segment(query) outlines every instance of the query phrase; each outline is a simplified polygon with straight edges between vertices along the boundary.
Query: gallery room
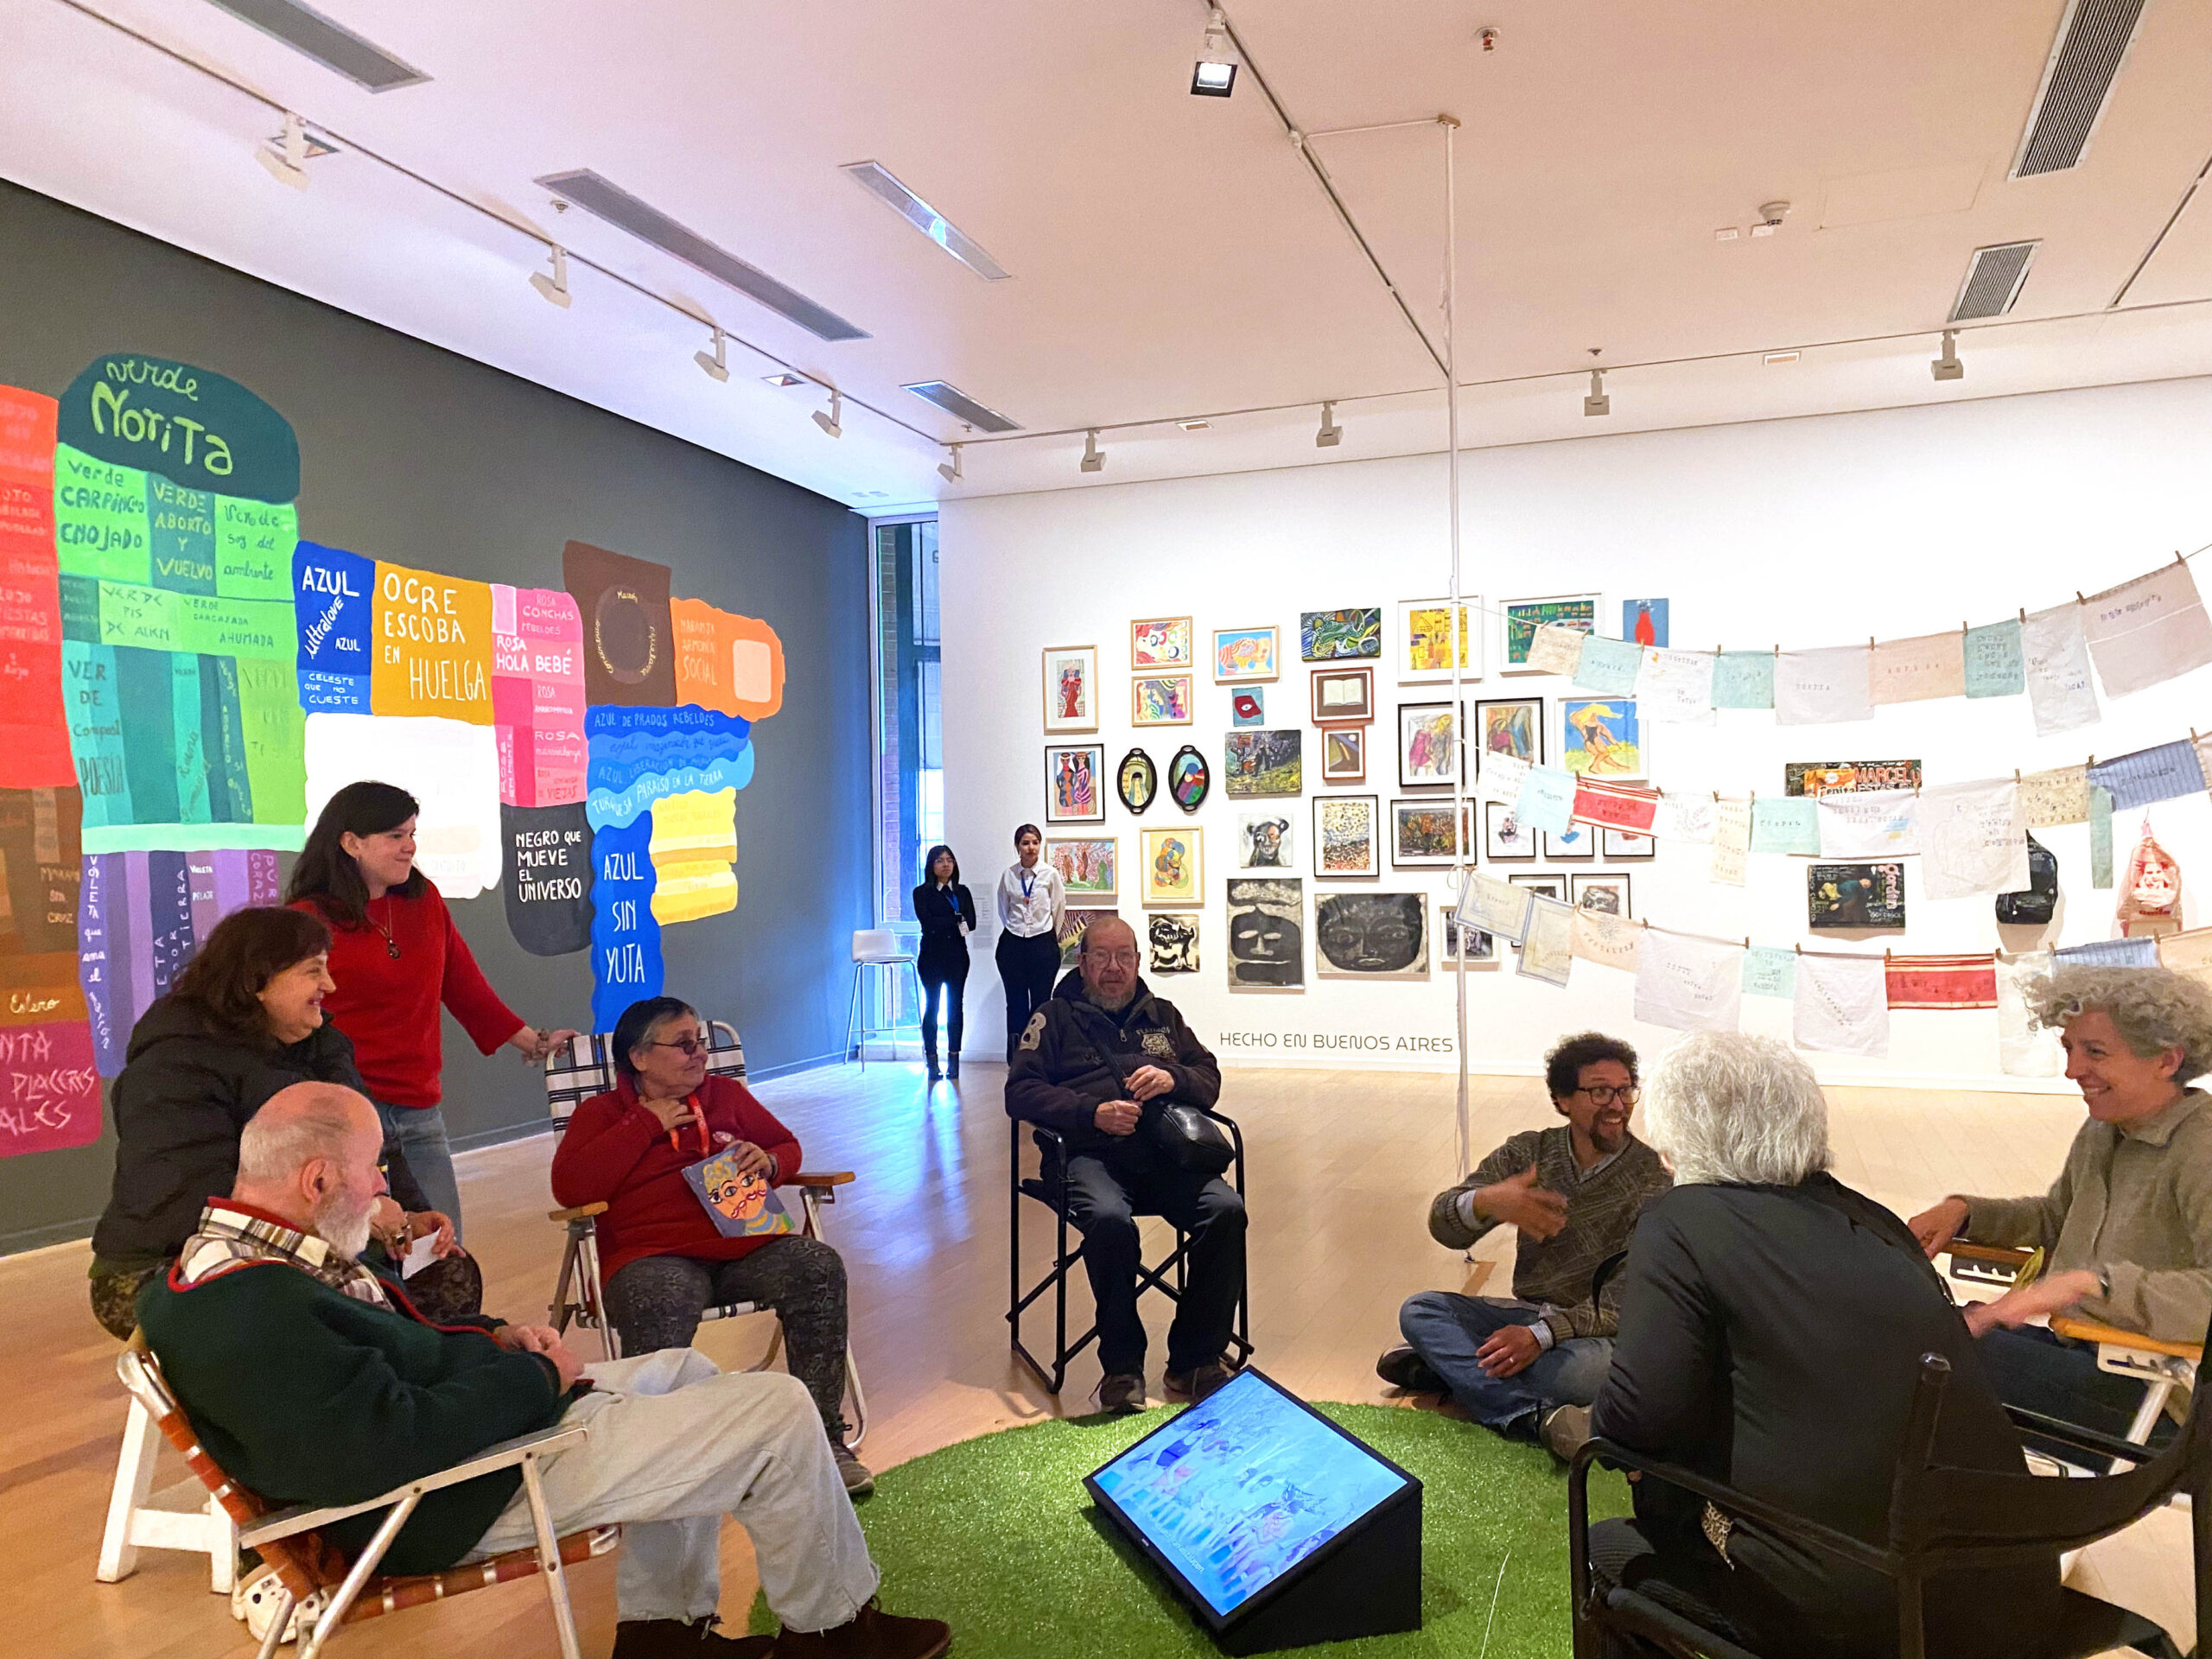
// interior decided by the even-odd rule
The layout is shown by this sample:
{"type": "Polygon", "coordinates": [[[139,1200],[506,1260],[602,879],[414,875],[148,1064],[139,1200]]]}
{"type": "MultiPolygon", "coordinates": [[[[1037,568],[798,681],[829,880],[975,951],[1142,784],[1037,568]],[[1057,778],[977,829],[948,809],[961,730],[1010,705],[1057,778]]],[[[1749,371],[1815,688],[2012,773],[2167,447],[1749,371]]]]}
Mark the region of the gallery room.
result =
{"type": "Polygon", "coordinates": [[[2212,6],[2204,0],[1972,0],[1956,5],[1139,0],[1096,6],[3,0],[0,67],[0,1647],[22,1655],[1133,1659],[1305,1649],[1376,1659],[2183,1659],[2212,1587],[2212,1414],[2194,1408],[2212,1306],[2212,6]]]}

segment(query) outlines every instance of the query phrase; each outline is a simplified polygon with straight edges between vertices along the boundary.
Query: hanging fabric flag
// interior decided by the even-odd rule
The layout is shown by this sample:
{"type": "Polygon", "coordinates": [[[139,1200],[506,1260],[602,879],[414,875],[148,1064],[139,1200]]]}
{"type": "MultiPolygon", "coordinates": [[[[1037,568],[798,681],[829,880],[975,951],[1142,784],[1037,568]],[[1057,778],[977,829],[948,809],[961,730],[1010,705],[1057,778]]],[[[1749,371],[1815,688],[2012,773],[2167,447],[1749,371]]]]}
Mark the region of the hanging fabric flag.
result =
{"type": "Polygon", "coordinates": [[[1634,1017],[1643,1022],[1677,1030],[1736,1030],[1738,1027],[1742,991],[1742,947],[1649,930],[1641,955],[1635,988],[1634,1017]]]}
{"type": "Polygon", "coordinates": [[[2088,769],[2088,780],[2111,791],[2114,810],[2126,810],[2204,791],[2207,784],[2195,743],[2186,741],[2177,741],[2094,763],[2088,769]]]}
{"type": "Polygon", "coordinates": [[[1784,999],[1794,999],[1798,955],[1795,950],[1767,946],[1751,946],[1745,950],[1741,975],[1741,988],[1745,995],[1784,999]]]}
{"type": "Polygon", "coordinates": [[[1752,801],[1751,850],[1760,854],[1817,855],[1821,854],[1821,830],[1817,813],[1818,798],[1759,797],[1752,801]]]}
{"type": "Polygon", "coordinates": [[[2031,829],[2087,823],[2090,810],[2087,764],[2062,767],[2028,774],[2020,779],[2022,810],[2031,829]]]}
{"type": "Polygon", "coordinates": [[[2129,862],[2128,874],[2117,906],[2117,917],[2124,936],[2133,938],[2180,931],[2182,880],[2178,864],[2158,842],[2146,825],[2129,862]]]}
{"type": "Polygon", "coordinates": [[[2027,826],[2020,809],[2018,785],[2011,779],[1975,783],[1928,786],[1919,802],[1919,839],[1924,896],[1931,899],[1946,899],[2026,888],[2030,880],[2027,826]]]}
{"type": "Polygon", "coordinates": [[[2097,722],[2101,716],[2091,674],[2081,605],[2075,602],[2028,615],[2023,619],[2023,645],[2026,685],[2038,735],[2050,736],[2097,722]]]}
{"type": "Polygon", "coordinates": [[[1500,752],[1480,753],[1474,793],[1478,799],[1516,805],[1528,781],[1530,763],[1516,756],[1500,752]]]}
{"type": "Polygon", "coordinates": [[[2212,988],[2212,927],[2167,934],[2156,941],[2159,964],[2212,988]]]}
{"type": "Polygon", "coordinates": [[[1660,722],[1706,725],[1715,724],[1714,690],[1716,658],[1713,653],[1649,649],[1642,652],[1641,668],[1635,688],[1644,719],[1660,722]]]}
{"type": "Polygon", "coordinates": [[[1523,827],[1560,834],[1569,828],[1577,784],[1575,774],[1563,767],[1532,766],[1516,803],[1516,816],[1523,827]]]}
{"type": "Polygon", "coordinates": [[[1586,630],[1557,623],[1546,623],[1535,630],[1525,664],[1529,671],[1572,676],[1577,670],[1585,639],[1590,637],[1586,630]]]}
{"type": "Polygon", "coordinates": [[[1890,857],[1917,852],[1917,796],[1913,790],[1834,791],[1815,797],[1820,856],[1831,859],[1890,857]]]}
{"type": "Polygon", "coordinates": [[[1651,832],[1656,837],[1694,843],[1708,843],[1714,838],[1716,799],[1711,795],[1680,794],[1669,796],[1662,791],[1655,807],[1651,832]]]}
{"type": "Polygon", "coordinates": [[[1794,1004],[1793,1042],[1802,1048],[1885,1058],[1888,1050],[1889,1015],[1885,963],[1881,957],[1852,957],[1806,954],[1800,958],[1794,1004]]]}
{"type": "Polygon", "coordinates": [[[1708,879],[1716,883],[1741,887],[1746,884],[1746,866],[1751,831],[1751,803],[1747,800],[1722,798],[1714,804],[1713,850],[1708,879]]]}
{"type": "Polygon", "coordinates": [[[1640,924],[1619,914],[1577,907],[1573,912],[1571,950],[1573,957],[1631,974],[1637,970],[1640,944],[1645,930],[1640,924]]]}
{"type": "Polygon", "coordinates": [[[1526,935],[1522,943],[1516,973],[1564,989],[1571,974],[1574,910],[1567,904],[1532,892],[1526,935]]]}
{"type": "Polygon", "coordinates": [[[1718,709],[1770,709],[1776,707],[1776,655],[1767,652],[1722,652],[1716,653],[1713,684],[1713,704],[1718,709]]]}
{"type": "Polygon", "coordinates": [[[2158,965],[2158,939],[2146,936],[2094,941],[2058,949],[2054,954],[2059,967],[2151,967],[2158,965]]]}
{"type": "Polygon", "coordinates": [[[1524,938],[1534,890],[1477,872],[1470,872],[1463,896],[1455,912],[1460,926],[1490,933],[1517,944],[1524,938]]]}
{"type": "Polygon", "coordinates": [[[2157,684],[2212,661],[2212,619],[2208,619],[2188,563],[2178,559],[2158,570],[2089,597],[2082,605],[2083,629],[2107,696],[2120,696],[2157,684]]]}
{"type": "Polygon", "coordinates": [[[1775,705],[1778,725],[1840,723],[1871,720],[1872,712],[1869,648],[1855,645],[1780,653],[1775,667],[1775,705]]]}
{"type": "Polygon", "coordinates": [[[2025,999],[2026,986],[2050,972],[2054,958],[2047,950],[1999,959],[1995,964],[1999,1066],[2005,1075],[2025,1077],[2056,1077],[2063,1071],[2064,1058],[2059,1032],[2036,1025],[2025,999]]]}
{"type": "Polygon", "coordinates": [[[2015,618],[1995,624],[1967,629],[1963,645],[1965,696],[1973,699],[2019,695],[2026,689],[2021,622],[2015,618]]]}
{"type": "Polygon", "coordinates": [[[1993,1008],[1998,1003],[1994,954],[1891,956],[1885,960],[1886,996],[1889,1008],[1941,1010],[1993,1008]]]}
{"type": "Polygon", "coordinates": [[[2093,888],[2111,889],[2113,881],[2113,801],[2109,791],[2092,785],[2088,791],[2090,802],[2089,820],[2093,888]]]}
{"type": "Polygon", "coordinates": [[[1592,633],[1580,636],[1582,642],[1573,678],[1577,688],[1609,696],[1627,696],[1635,693],[1643,651],[1632,642],[1607,639],[1592,633]]]}
{"type": "Polygon", "coordinates": [[[1571,810],[1573,818],[1586,823],[1647,833],[1654,827],[1661,792],[1654,788],[1586,779],[1578,782],[1571,810]]]}
{"type": "Polygon", "coordinates": [[[1872,695],[1874,704],[1885,705],[1962,696],[1965,690],[1964,631],[1878,642],[1874,647],[1872,665],[1872,695]]]}

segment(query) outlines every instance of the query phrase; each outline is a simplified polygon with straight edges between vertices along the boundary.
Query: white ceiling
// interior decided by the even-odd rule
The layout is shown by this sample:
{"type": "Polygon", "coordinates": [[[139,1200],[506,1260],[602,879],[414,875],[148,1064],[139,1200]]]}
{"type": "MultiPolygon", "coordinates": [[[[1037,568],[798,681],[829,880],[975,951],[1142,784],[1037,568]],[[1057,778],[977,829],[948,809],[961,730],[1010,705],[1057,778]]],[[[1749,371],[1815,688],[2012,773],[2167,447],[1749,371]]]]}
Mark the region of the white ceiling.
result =
{"type": "MultiPolygon", "coordinates": [[[[1205,13],[1197,0],[723,4],[712,0],[320,0],[321,10],[434,77],[428,84],[373,96],[201,0],[0,0],[0,175],[209,257],[760,467],[874,513],[933,499],[1440,450],[1445,429],[1437,370],[1246,72],[1227,102],[1185,92],[1205,13]],[[535,176],[588,167],[869,331],[869,340],[829,346],[717,283],[575,211],[556,217],[535,176]],[[581,265],[569,311],[540,303],[525,283],[544,254],[531,230],[918,429],[848,405],[839,442],[807,420],[820,391],[763,385],[770,363],[733,345],[726,386],[692,366],[704,327],[581,265]],[[1014,280],[985,283],[837,172],[877,159],[991,251],[1014,280]],[[969,448],[961,486],[933,471],[959,426],[899,387],[944,378],[1045,436],[969,448]],[[301,194],[276,187],[251,157],[277,119],[235,81],[346,141],[301,194]],[[1078,474],[1083,427],[1164,423],[1104,436],[1105,471],[1078,474]],[[1342,447],[1312,445],[1321,399],[1338,399],[1342,447]],[[1275,407],[1185,434],[1173,416],[1275,407]],[[86,14],[91,10],[219,73],[219,80],[86,14]]],[[[2085,162],[2069,173],[2006,181],[2064,0],[1898,0],[1655,7],[1642,0],[1245,0],[1230,13],[1256,67],[1303,130],[1456,114],[1462,404],[1465,442],[1482,446],[2212,372],[2212,184],[2207,184],[2113,313],[2107,310],[2212,152],[2212,0],[2152,0],[2085,162]],[[2033,236],[2044,240],[2012,321],[1965,336],[1966,380],[1938,385],[1926,366],[1973,248],[2033,236]],[[1602,347],[1614,414],[1586,421],[1580,403],[1589,347],[1602,347]],[[1793,204],[1777,236],[1716,242],[1770,199],[1793,204]],[[1758,353],[1795,346],[1800,362],[1765,367],[1758,353]]],[[[1431,338],[1440,340],[1442,137],[1431,127],[1314,140],[1341,198],[1431,338]]]]}

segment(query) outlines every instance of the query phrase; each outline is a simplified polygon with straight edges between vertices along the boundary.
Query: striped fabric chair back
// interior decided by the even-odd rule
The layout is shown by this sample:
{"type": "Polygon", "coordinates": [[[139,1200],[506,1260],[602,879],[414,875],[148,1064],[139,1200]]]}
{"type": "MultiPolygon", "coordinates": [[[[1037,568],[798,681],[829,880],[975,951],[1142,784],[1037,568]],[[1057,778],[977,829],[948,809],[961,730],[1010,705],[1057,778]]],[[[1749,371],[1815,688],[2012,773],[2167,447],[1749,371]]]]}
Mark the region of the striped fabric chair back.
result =
{"type": "MultiPolygon", "coordinates": [[[[578,1103],[614,1088],[617,1076],[612,1052],[612,1033],[578,1035],[548,1060],[545,1072],[549,1109],[556,1133],[564,1128],[578,1103]]],[[[728,1077],[743,1084],[747,1072],[741,1037],[734,1027],[717,1019],[703,1021],[709,1044],[706,1064],[709,1074],[728,1077]]]]}

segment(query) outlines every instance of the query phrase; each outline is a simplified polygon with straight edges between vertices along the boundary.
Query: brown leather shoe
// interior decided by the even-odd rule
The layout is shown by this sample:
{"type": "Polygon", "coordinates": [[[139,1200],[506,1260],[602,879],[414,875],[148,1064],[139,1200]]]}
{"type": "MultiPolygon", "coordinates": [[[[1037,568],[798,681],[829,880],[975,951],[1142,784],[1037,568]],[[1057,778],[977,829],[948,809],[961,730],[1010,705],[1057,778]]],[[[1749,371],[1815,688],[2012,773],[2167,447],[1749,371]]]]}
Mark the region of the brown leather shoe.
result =
{"type": "Polygon", "coordinates": [[[1146,1408],[1146,1389],[1143,1376],[1133,1373],[1107,1374],[1100,1382],[1096,1395],[1102,1411],[1123,1414],[1140,1412],[1146,1408]]]}
{"type": "Polygon", "coordinates": [[[1199,1403],[1229,1382],[1233,1375],[1224,1363],[1217,1361],[1194,1367],[1191,1371],[1180,1373],[1170,1371],[1163,1375],[1164,1389],[1168,1400],[1199,1403]]]}
{"type": "Polygon", "coordinates": [[[693,1622],[670,1619],[651,1620],[623,1620],[617,1623],[612,1659],[771,1659],[775,1638],[766,1636],[733,1637],[721,1634],[716,1619],[711,1617],[693,1622]]]}
{"type": "Polygon", "coordinates": [[[848,1624],[819,1632],[782,1631],[770,1651],[772,1659],[937,1659],[949,1649],[950,1637],[950,1627],[942,1621],[894,1616],[883,1612],[873,1599],[848,1624]]]}

